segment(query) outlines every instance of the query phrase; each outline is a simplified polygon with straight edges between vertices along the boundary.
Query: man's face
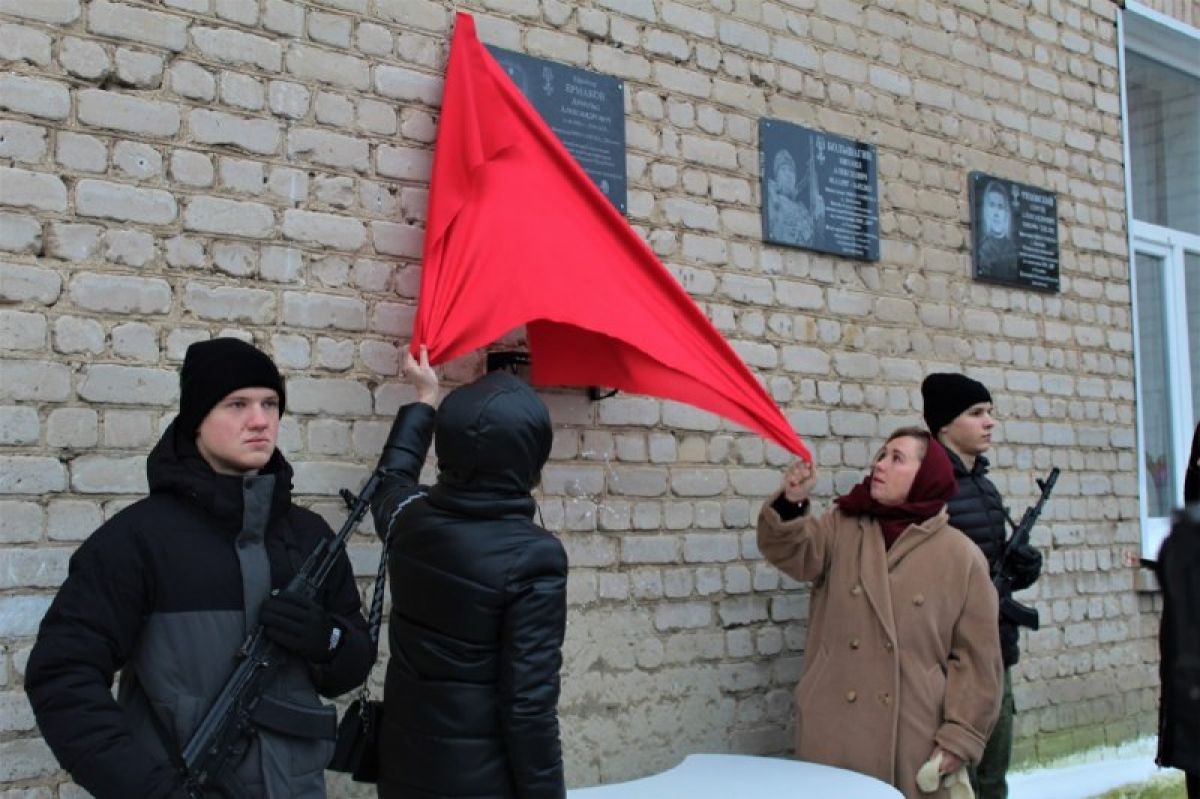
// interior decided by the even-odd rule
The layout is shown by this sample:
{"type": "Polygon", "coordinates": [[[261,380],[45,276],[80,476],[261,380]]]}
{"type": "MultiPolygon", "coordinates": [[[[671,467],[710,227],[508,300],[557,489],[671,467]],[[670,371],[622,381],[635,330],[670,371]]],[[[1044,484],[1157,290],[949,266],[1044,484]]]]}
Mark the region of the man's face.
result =
{"type": "Polygon", "coordinates": [[[237,475],[254,473],[267,464],[275,449],[280,419],[279,396],[275,390],[267,388],[243,388],[230,393],[214,406],[198,427],[196,440],[197,448],[208,464],[219,474],[237,475]]]}
{"type": "Polygon", "coordinates": [[[973,457],[982,454],[990,448],[992,431],[996,424],[995,420],[992,416],[992,402],[981,402],[973,405],[957,416],[950,424],[943,428],[940,437],[944,443],[956,452],[973,457]]]}
{"type": "Polygon", "coordinates": [[[989,235],[999,237],[1008,236],[1010,227],[1010,210],[1006,199],[1001,193],[994,191],[986,192],[983,204],[983,211],[985,226],[989,235]]]}
{"type": "Polygon", "coordinates": [[[796,191],[796,173],[794,168],[791,163],[785,160],[781,160],[776,164],[775,177],[781,192],[790,197],[795,195],[796,191]]]}

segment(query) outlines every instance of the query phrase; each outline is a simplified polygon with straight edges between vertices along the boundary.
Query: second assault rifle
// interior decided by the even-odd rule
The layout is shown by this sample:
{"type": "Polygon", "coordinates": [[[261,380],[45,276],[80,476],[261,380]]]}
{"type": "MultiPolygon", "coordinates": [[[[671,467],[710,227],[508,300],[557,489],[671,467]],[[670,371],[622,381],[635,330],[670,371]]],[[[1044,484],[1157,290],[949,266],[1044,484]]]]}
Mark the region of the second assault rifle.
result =
{"type": "Polygon", "coordinates": [[[1041,492],[1038,501],[1026,510],[1019,523],[1014,525],[1014,529],[992,571],[992,581],[1002,599],[1000,605],[1001,617],[1015,624],[1037,630],[1039,625],[1039,615],[1037,610],[1022,604],[1012,598],[1011,593],[1015,580],[1012,571],[1012,560],[1016,552],[1027,545],[1033,527],[1042,512],[1059,476],[1060,468],[1053,467],[1046,479],[1035,480],[1041,492]]]}
{"type": "MultiPolygon", "coordinates": [[[[226,771],[244,754],[256,730],[255,716],[266,688],[285,658],[285,650],[265,635],[263,627],[260,623],[249,635],[237,652],[238,664],[181,753],[186,792],[193,797],[202,797],[211,791],[239,799],[247,794],[226,771]]],[[[349,506],[349,513],[337,535],[317,546],[284,590],[315,598],[344,550],[348,539],[369,508],[370,501],[384,478],[377,468],[357,497],[345,489],[340,493],[349,506]]]]}

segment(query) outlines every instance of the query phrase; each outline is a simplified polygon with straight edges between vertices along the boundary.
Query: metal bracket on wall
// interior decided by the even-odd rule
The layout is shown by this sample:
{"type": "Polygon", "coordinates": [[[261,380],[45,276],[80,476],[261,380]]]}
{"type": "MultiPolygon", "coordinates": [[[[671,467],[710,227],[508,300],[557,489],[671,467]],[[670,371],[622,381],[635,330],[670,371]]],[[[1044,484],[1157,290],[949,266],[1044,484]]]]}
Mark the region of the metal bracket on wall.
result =
{"type": "MultiPolygon", "coordinates": [[[[506,369],[515,375],[521,367],[529,367],[531,363],[531,358],[528,352],[511,350],[489,351],[486,355],[486,371],[490,372],[500,369],[506,369]]],[[[619,393],[617,389],[606,390],[595,386],[588,386],[587,391],[588,397],[594,402],[612,397],[619,393]]]]}
{"type": "Polygon", "coordinates": [[[531,365],[529,353],[521,351],[502,350],[500,351],[491,351],[486,354],[486,371],[490,373],[498,369],[506,369],[516,375],[519,367],[531,365]]]}

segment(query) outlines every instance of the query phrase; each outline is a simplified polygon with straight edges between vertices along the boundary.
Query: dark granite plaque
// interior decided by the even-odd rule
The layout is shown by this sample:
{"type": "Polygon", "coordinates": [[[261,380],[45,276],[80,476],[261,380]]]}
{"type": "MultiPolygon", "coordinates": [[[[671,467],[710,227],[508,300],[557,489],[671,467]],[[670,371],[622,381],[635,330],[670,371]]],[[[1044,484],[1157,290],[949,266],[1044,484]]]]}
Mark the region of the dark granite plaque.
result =
{"type": "Polygon", "coordinates": [[[872,261],[879,259],[877,167],[875,148],[871,145],[772,119],[761,119],[760,126],[763,238],[768,242],[872,261]]]}
{"type": "Polygon", "coordinates": [[[1038,290],[1057,292],[1060,287],[1056,195],[1041,189],[974,171],[969,174],[973,273],[977,280],[1038,290]]]}
{"type": "Polygon", "coordinates": [[[627,191],[624,114],[624,83],[618,79],[496,47],[488,47],[491,53],[585,171],[620,212],[625,213],[627,206],[627,191]]]}

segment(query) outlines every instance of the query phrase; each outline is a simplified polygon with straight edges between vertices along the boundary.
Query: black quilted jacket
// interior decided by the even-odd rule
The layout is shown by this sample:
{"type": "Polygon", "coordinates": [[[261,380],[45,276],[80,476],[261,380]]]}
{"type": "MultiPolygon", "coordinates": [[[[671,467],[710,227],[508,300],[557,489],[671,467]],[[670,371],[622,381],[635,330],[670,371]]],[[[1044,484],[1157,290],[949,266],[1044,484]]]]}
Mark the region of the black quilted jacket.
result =
{"type": "Polygon", "coordinates": [[[1158,764],[1182,769],[1190,775],[1200,775],[1200,505],[1191,505],[1186,513],[1179,516],[1159,553],[1155,566],[1163,593],[1164,605],[1160,628],[1160,667],[1161,689],[1158,764]]]}
{"type": "MultiPolygon", "coordinates": [[[[273,588],[285,587],[313,550],[333,536],[319,515],[291,503],[291,467],[277,450],[259,476],[230,476],[214,474],[190,442],[176,443],[173,424],[146,460],[150,495],[122,510],[88,537],[71,559],[69,574],[43,620],[28,665],[25,687],[46,742],[77,783],[98,799],[160,798],[172,793],[178,781],[166,747],[176,753],[185,745],[237,663],[237,653],[247,634],[257,624],[258,606],[273,588]],[[122,678],[115,701],[110,686],[118,669],[122,678]]],[[[334,724],[335,708],[319,704],[317,693],[331,698],[366,680],[374,658],[349,560],[341,554],[319,598],[345,632],[333,661],[318,666],[289,655],[269,685],[265,696],[307,708],[334,724]]],[[[334,741],[300,736],[273,727],[261,727],[232,771],[247,796],[316,799],[326,796],[324,772],[334,741]]]]}
{"type": "Polygon", "coordinates": [[[389,443],[391,476],[372,503],[378,531],[393,530],[389,568],[392,607],[389,636],[391,655],[386,678],[379,795],[385,798],[561,799],[565,794],[557,712],[562,641],[565,634],[567,559],[561,542],[531,521],[536,506],[530,493],[550,452],[551,428],[545,408],[531,391],[511,375],[495,372],[449,396],[437,414],[438,483],[392,518],[401,502],[413,494],[436,418],[431,407],[417,402],[401,409],[389,443]]]}
{"type": "MultiPolygon", "coordinates": [[[[986,477],[988,462],[984,456],[978,456],[972,469],[968,471],[961,459],[952,451],[946,450],[953,465],[958,485],[958,492],[948,503],[951,525],[964,533],[978,545],[993,569],[1003,552],[1007,536],[1003,502],[994,484],[986,477]]],[[[1019,565],[1014,576],[1014,590],[1020,590],[1033,584],[1040,574],[1042,557],[1033,546],[1025,546],[1013,562],[1019,565]]],[[[1019,661],[1019,633],[1016,625],[1002,617],[998,622],[1003,660],[1006,669],[1019,661]]]]}

